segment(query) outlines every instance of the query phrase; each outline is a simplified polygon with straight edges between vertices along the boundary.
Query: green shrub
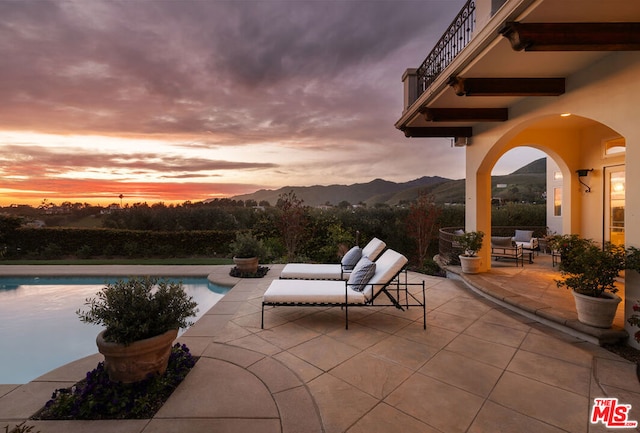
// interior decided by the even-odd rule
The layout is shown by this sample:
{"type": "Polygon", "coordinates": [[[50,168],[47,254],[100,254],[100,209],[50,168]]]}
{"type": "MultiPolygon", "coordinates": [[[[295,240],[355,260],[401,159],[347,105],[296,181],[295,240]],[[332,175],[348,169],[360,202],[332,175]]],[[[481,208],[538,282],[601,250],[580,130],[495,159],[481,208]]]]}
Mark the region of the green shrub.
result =
{"type": "Polygon", "coordinates": [[[442,277],[446,277],[446,272],[442,270],[438,264],[431,258],[427,258],[423,263],[422,268],[417,270],[427,275],[442,277]]]}
{"type": "Polygon", "coordinates": [[[47,259],[60,259],[63,255],[63,251],[61,247],[57,244],[49,243],[44,247],[40,253],[40,257],[47,259]]]}
{"type": "Polygon", "coordinates": [[[92,250],[90,246],[88,245],[84,245],[77,250],[75,255],[79,258],[84,259],[90,258],[92,255],[92,250]]]}
{"type": "Polygon", "coordinates": [[[134,241],[130,241],[130,242],[125,243],[123,249],[123,253],[128,257],[136,257],[145,256],[145,254],[141,254],[138,243],[134,241]]]}
{"type": "Polygon", "coordinates": [[[103,325],[106,329],[104,337],[106,341],[127,345],[135,341],[144,339],[159,335],[171,329],[185,328],[192,324],[188,319],[197,313],[197,304],[184,290],[181,283],[176,283],[149,277],[139,277],[108,284],[96,294],[96,298],[87,299],[84,305],[90,307],[88,311],[77,311],[80,320],[85,323],[103,325]]]}
{"type": "Polygon", "coordinates": [[[251,232],[238,232],[236,235],[235,240],[230,243],[229,248],[233,257],[244,258],[261,257],[265,256],[266,252],[263,242],[255,237],[251,232]]]}

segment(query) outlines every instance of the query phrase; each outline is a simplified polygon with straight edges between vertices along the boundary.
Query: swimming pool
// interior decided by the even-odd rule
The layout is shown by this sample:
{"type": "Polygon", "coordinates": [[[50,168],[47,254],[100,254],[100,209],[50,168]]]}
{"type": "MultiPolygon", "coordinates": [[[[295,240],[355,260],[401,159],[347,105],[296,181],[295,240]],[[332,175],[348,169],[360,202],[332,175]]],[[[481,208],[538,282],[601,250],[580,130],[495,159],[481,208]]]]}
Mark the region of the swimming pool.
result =
{"type": "MultiPolygon", "coordinates": [[[[0,384],[19,384],[26,383],[64,364],[97,352],[95,338],[102,327],[83,323],[79,319],[76,314],[77,309],[85,309],[84,304],[86,298],[91,298],[107,283],[114,282],[125,277],[1,277],[0,282],[0,384]]],[[[197,320],[227,293],[229,288],[210,283],[206,278],[180,277],[169,277],[170,281],[181,281],[185,290],[198,304],[197,320]]]]}

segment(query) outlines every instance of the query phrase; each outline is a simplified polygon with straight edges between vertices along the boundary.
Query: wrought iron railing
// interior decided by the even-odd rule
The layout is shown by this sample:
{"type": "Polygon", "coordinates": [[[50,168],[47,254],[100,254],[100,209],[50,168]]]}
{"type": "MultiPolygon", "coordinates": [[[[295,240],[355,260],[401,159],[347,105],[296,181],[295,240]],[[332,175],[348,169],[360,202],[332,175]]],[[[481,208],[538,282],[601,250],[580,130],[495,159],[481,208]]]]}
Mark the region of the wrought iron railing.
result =
{"type": "Polygon", "coordinates": [[[464,6],[447,30],[421,65],[417,70],[418,88],[418,97],[431,85],[440,74],[453,60],[458,54],[470,41],[475,25],[475,0],[469,0],[464,6]]]}

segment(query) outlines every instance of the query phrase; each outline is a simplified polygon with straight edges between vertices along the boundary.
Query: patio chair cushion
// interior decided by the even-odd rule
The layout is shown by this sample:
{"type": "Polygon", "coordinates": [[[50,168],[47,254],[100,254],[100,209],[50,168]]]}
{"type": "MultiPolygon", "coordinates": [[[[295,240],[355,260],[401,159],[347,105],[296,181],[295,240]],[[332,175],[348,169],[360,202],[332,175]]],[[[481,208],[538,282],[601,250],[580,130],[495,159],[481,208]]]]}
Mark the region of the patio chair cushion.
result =
{"type": "Polygon", "coordinates": [[[349,286],[345,289],[345,281],[309,280],[296,280],[278,279],[271,282],[263,297],[263,302],[272,303],[295,304],[320,304],[324,303],[335,304],[345,303],[345,299],[350,304],[365,304],[367,300],[362,292],[358,292],[354,290],[349,286]]]}
{"type": "Polygon", "coordinates": [[[509,247],[513,246],[513,242],[511,237],[506,237],[492,236],[491,239],[491,246],[496,247],[509,247]]]}
{"type": "Polygon", "coordinates": [[[531,240],[533,236],[533,231],[529,230],[515,230],[515,235],[513,239],[514,241],[519,242],[531,242],[531,240]]]}
{"type": "Polygon", "coordinates": [[[371,261],[375,261],[385,248],[386,247],[386,243],[379,239],[374,236],[369,242],[362,250],[362,256],[368,257],[371,261]]]}
{"type": "Polygon", "coordinates": [[[366,257],[362,257],[358,263],[353,270],[348,280],[347,284],[354,290],[361,292],[363,291],[366,285],[370,280],[374,274],[376,269],[376,263],[373,262],[366,257]]]}
{"type": "Polygon", "coordinates": [[[352,270],[356,265],[362,256],[362,250],[359,246],[354,246],[344,255],[341,261],[342,266],[344,270],[352,270]]]}
{"type": "Polygon", "coordinates": [[[348,279],[350,271],[345,271],[341,268],[341,264],[290,263],[285,265],[281,273],[280,278],[287,279],[308,279],[335,280],[348,279]]]}
{"type": "Polygon", "coordinates": [[[408,263],[408,259],[403,255],[393,250],[388,249],[376,262],[376,269],[374,274],[365,288],[363,292],[368,300],[372,299],[382,289],[384,285],[389,283],[404,267],[408,263]]]}

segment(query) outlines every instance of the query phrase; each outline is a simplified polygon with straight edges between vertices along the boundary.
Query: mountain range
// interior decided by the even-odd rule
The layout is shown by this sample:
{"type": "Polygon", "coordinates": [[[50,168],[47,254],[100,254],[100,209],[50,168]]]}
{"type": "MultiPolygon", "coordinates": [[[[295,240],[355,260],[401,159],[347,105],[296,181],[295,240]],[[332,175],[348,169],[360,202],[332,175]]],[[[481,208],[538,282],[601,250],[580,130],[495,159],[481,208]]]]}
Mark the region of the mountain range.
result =
{"type": "MultiPolygon", "coordinates": [[[[255,200],[256,202],[267,201],[272,205],[276,204],[280,195],[291,192],[295,193],[296,197],[303,200],[305,205],[318,206],[327,204],[336,205],[345,202],[352,204],[364,204],[371,206],[382,204],[393,206],[414,200],[423,192],[432,194],[437,203],[465,203],[465,179],[454,180],[436,176],[425,176],[414,180],[399,183],[376,178],[370,182],[350,185],[340,185],[288,186],[273,190],[262,189],[252,193],[231,197],[236,200],[255,200]]],[[[535,201],[536,197],[540,197],[546,189],[546,158],[541,158],[526,165],[510,174],[501,176],[492,176],[492,196],[501,198],[507,201],[535,201]]]]}

